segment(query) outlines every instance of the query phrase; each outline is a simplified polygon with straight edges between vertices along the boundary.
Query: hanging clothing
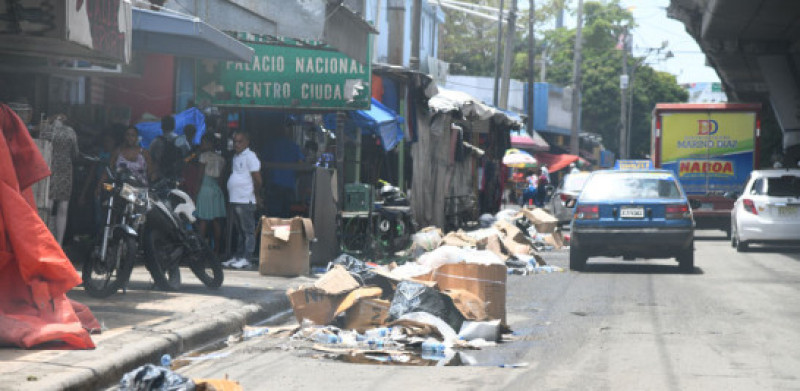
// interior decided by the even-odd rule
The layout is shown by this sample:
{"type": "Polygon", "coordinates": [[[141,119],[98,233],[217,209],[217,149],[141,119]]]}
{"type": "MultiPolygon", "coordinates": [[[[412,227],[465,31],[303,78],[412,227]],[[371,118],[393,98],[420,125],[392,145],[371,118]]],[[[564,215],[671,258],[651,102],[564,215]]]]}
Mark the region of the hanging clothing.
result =
{"type": "Polygon", "coordinates": [[[79,275],[38,215],[29,188],[35,182],[51,173],[20,118],[4,104],[0,104],[0,170],[0,345],[12,344],[24,348],[29,348],[49,342],[60,342],[73,349],[95,348],[86,327],[97,326],[96,320],[85,307],[79,306],[80,317],[65,293],[81,282],[79,275]]]}
{"type": "Polygon", "coordinates": [[[50,179],[49,198],[58,201],[68,201],[71,195],[73,182],[73,167],[72,162],[78,155],[77,137],[75,131],[70,127],[64,124],[61,119],[56,119],[44,126],[40,133],[40,138],[51,141],[53,153],[52,157],[51,168],[52,174],[50,179]]]}

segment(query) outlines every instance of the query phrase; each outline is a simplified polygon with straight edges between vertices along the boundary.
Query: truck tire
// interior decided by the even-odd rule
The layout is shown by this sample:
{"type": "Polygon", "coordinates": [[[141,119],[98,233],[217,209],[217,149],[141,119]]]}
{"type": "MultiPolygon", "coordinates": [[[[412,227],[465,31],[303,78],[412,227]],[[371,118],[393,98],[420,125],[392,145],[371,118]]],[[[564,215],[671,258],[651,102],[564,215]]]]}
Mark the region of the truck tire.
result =
{"type": "Polygon", "coordinates": [[[580,271],[584,270],[588,257],[583,250],[582,250],[577,246],[573,245],[570,247],[569,260],[569,264],[570,270],[580,271]]]}

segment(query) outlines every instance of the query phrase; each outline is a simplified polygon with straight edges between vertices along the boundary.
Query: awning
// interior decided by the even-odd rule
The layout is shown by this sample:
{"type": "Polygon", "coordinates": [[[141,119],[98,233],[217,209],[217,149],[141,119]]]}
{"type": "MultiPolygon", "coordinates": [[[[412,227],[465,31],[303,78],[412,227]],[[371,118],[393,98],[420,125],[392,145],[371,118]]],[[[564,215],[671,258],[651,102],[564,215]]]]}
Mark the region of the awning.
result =
{"type": "Polygon", "coordinates": [[[132,14],[133,26],[132,48],[139,51],[154,52],[197,58],[211,58],[224,60],[250,62],[253,55],[253,49],[195,17],[190,17],[174,14],[164,10],[158,12],[134,7],[132,14]]]}
{"type": "Polygon", "coordinates": [[[549,144],[536,132],[533,133],[533,137],[529,136],[524,130],[520,131],[511,131],[511,145],[515,148],[536,151],[548,151],[550,148],[549,144]]]}
{"type": "Polygon", "coordinates": [[[540,164],[547,167],[549,172],[552,173],[557,171],[568,166],[572,163],[581,159],[578,155],[564,154],[553,154],[541,152],[534,154],[535,158],[540,162],[540,164]]]}
{"type": "MultiPolygon", "coordinates": [[[[357,110],[347,112],[348,120],[345,125],[347,131],[353,131],[357,128],[361,129],[363,134],[375,134],[381,136],[381,143],[386,152],[392,149],[403,139],[404,134],[400,124],[404,123],[404,118],[398,115],[393,111],[382,104],[374,98],[372,98],[370,110],[357,110]]],[[[325,127],[329,129],[335,129],[336,123],[336,114],[326,114],[324,117],[325,127]]]]}
{"type": "Polygon", "coordinates": [[[440,87],[437,94],[430,98],[428,102],[429,108],[432,112],[437,113],[456,112],[461,114],[465,120],[474,121],[487,121],[492,120],[494,123],[506,126],[509,129],[518,129],[523,125],[518,115],[511,115],[501,110],[495,108],[482,102],[473,96],[467,93],[459,91],[446,89],[440,87]]]}

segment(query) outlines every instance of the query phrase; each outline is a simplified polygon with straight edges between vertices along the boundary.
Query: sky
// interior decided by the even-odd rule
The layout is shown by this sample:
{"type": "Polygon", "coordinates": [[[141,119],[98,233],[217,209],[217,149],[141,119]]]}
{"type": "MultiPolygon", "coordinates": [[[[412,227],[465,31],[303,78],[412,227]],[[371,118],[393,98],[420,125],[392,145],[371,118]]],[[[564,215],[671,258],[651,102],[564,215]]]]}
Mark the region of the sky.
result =
{"type": "MultiPolygon", "coordinates": [[[[657,70],[671,73],[677,76],[678,84],[708,82],[716,82],[720,81],[714,69],[705,65],[705,56],[695,41],[686,31],[682,22],[667,17],[666,9],[670,2],[669,0],[621,0],[619,4],[631,10],[638,27],[632,31],[632,37],[633,55],[638,56],[644,56],[648,50],[661,47],[663,40],[668,42],[667,49],[673,53],[674,57],[667,59],[652,53],[648,56],[646,63],[657,70]]],[[[574,27],[576,19],[574,13],[565,15],[565,26],[574,27]]],[[[577,7],[577,0],[569,0],[569,4],[573,9],[577,7]]],[[[527,1],[518,1],[521,8],[527,9],[527,1]]]]}
{"type": "Polygon", "coordinates": [[[638,27],[632,32],[633,54],[637,56],[645,55],[649,48],[659,48],[664,40],[668,41],[667,49],[673,52],[674,57],[664,60],[659,60],[659,56],[652,54],[648,57],[647,63],[655,69],[675,74],[679,83],[710,82],[720,82],[714,69],[705,65],[705,57],[695,40],[687,33],[682,22],[667,17],[666,10],[670,0],[622,0],[621,4],[625,7],[630,7],[638,27]]]}

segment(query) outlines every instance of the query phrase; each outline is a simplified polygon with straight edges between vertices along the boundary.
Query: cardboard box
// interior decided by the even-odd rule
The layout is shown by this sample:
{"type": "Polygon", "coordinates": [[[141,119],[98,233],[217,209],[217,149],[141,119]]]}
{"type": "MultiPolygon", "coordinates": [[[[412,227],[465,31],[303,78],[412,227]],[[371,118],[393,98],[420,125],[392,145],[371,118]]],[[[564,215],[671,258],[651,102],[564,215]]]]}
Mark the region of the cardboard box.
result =
{"type": "Polygon", "coordinates": [[[431,279],[436,282],[441,291],[452,290],[463,290],[473,294],[486,304],[486,312],[490,319],[500,319],[505,325],[506,317],[506,291],[507,269],[506,265],[489,265],[471,264],[463,262],[459,263],[442,265],[431,273],[431,279]]]}
{"type": "Polygon", "coordinates": [[[314,230],[311,220],[298,217],[286,219],[262,217],[259,271],[260,275],[290,276],[305,275],[309,273],[310,267],[310,260],[309,243],[314,237],[314,230]]]}
{"type": "Polygon", "coordinates": [[[562,232],[557,228],[552,234],[544,236],[544,241],[548,244],[554,246],[554,249],[561,249],[564,245],[564,238],[562,232]]]}
{"type": "Polygon", "coordinates": [[[307,319],[318,325],[326,325],[332,321],[336,310],[343,299],[345,295],[331,295],[313,287],[302,287],[298,289],[290,289],[287,294],[293,308],[298,323],[302,323],[303,319],[307,319]]]}
{"type": "Polygon", "coordinates": [[[390,305],[390,301],[374,298],[362,298],[345,312],[344,329],[350,330],[354,329],[360,332],[369,329],[384,325],[388,316],[390,305]]]}
{"type": "Polygon", "coordinates": [[[303,319],[307,319],[318,325],[325,325],[331,322],[335,316],[341,304],[346,297],[348,293],[358,288],[360,284],[341,266],[336,266],[315,282],[313,286],[306,286],[295,289],[288,289],[287,295],[293,308],[298,323],[302,323],[303,319]]]}

